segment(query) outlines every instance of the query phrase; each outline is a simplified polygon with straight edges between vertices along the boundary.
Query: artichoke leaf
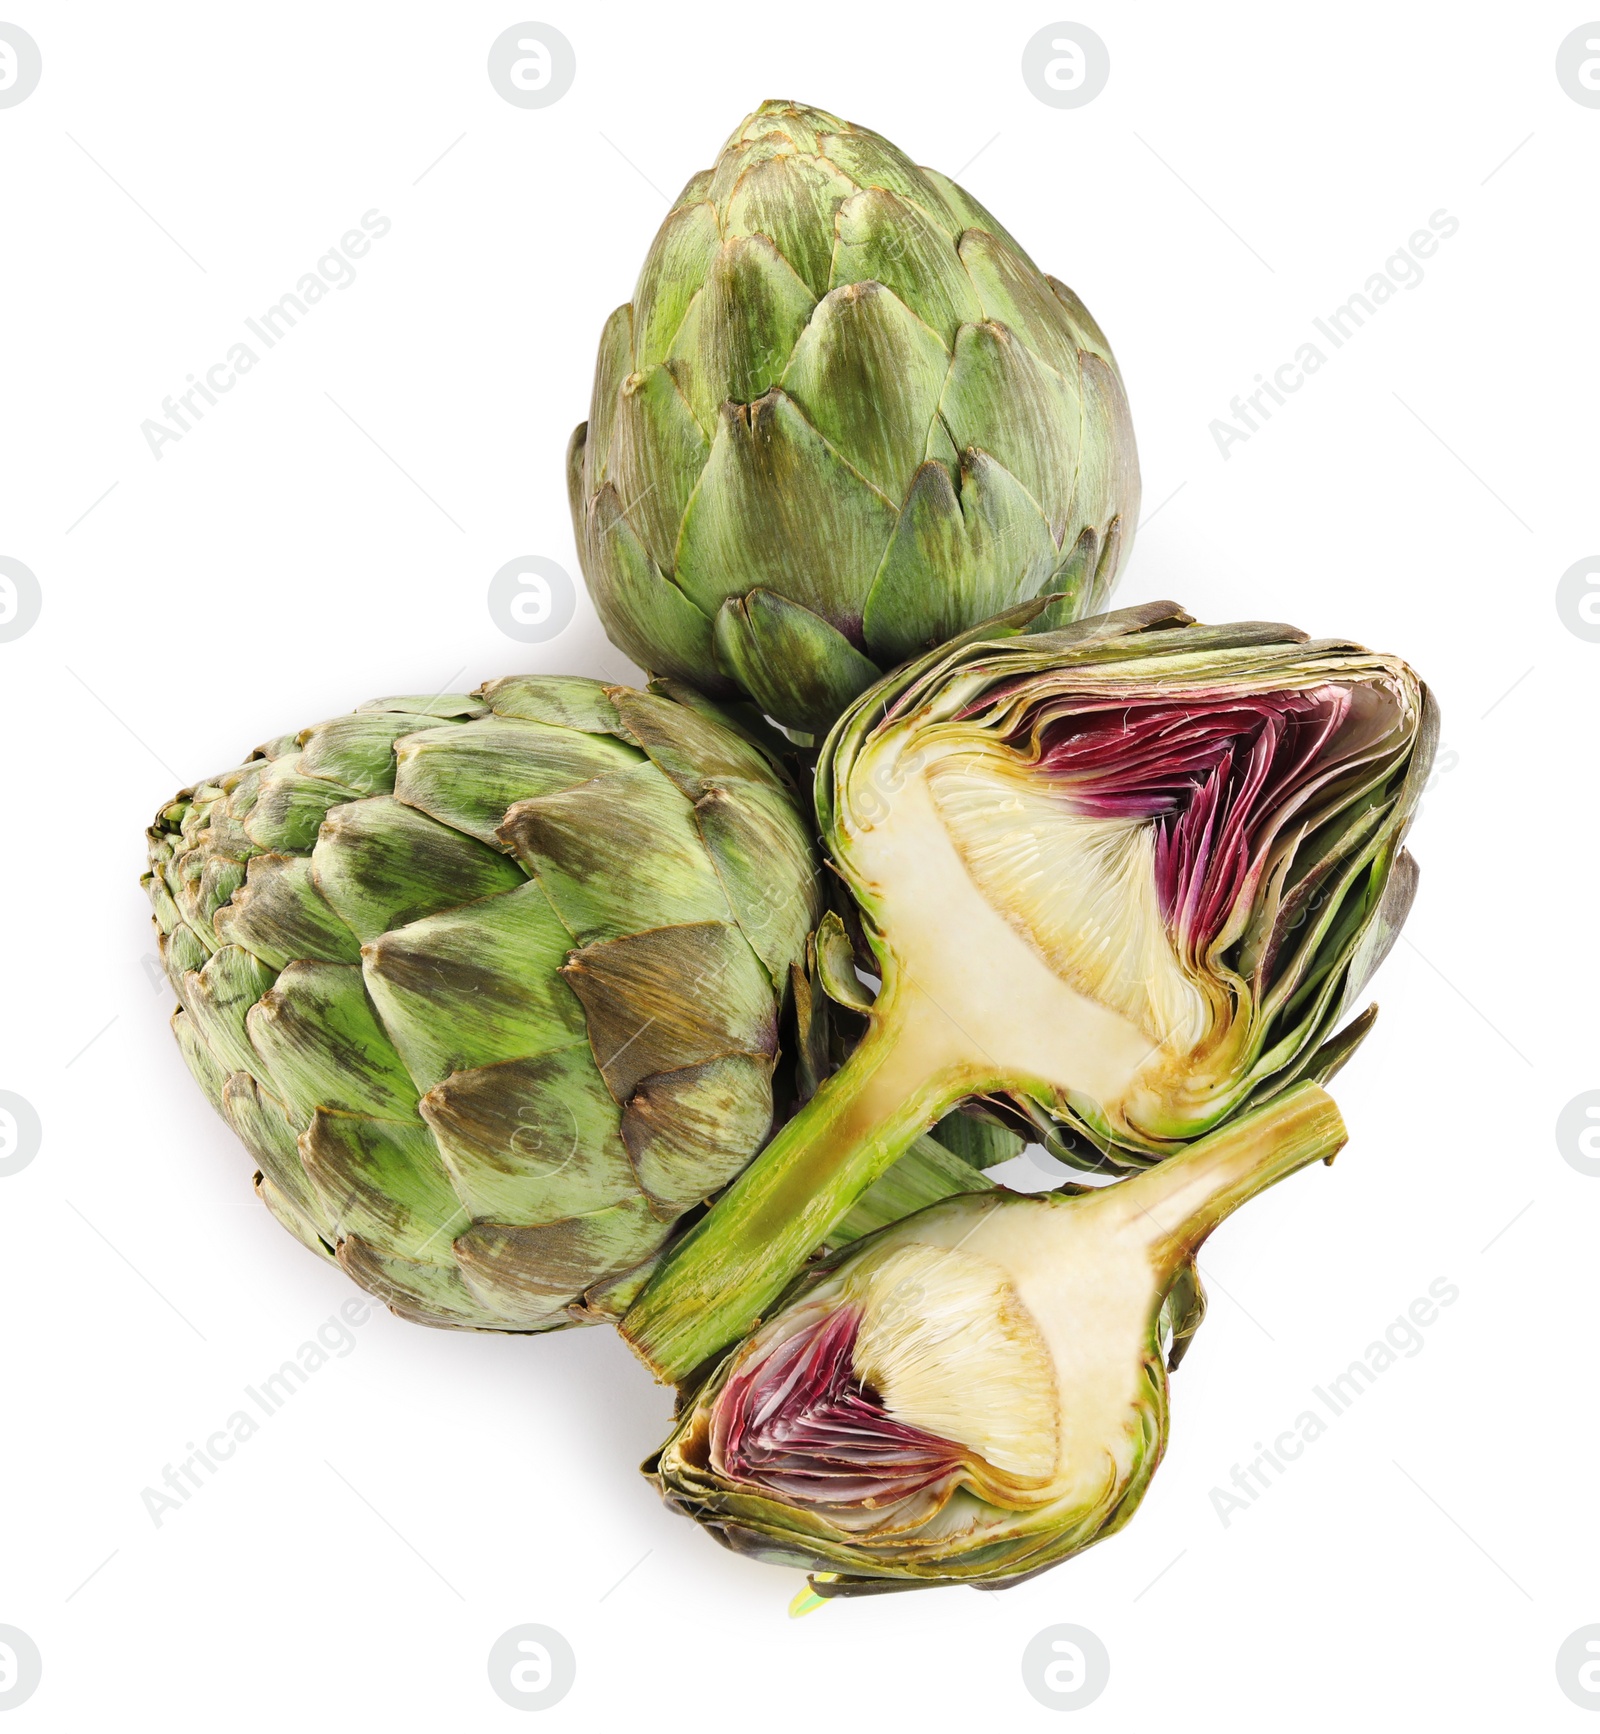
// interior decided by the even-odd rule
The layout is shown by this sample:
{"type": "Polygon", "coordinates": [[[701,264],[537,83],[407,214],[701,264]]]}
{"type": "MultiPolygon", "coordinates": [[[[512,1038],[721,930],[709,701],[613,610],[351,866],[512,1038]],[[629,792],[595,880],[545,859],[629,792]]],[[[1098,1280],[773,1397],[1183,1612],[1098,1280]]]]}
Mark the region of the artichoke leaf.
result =
{"type": "Polygon", "coordinates": [[[291,1196],[287,1194],[264,1172],[258,1172],[254,1181],[254,1192],[270,1214],[304,1246],[320,1258],[330,1263],[337,1263],[337,1258],[330,1243],[325,1238],[315,1219],[301,1210],[291,1196]]]}
{"type": "Polygon", "coordinates": [[[672,350],[693,296],[717,257],[722,241],[715,207],[707,201],[681,202],[670,214],[650,246],[635,289],[633,305],[634,328],[630,369],[640,371],[659,366],[672,350]]]}
{"type": "Polygon", "coordinates": [[[182,977],[188,972],[201,970],[211,953],[203,942],[187,924],[180,922],[170,932],[159,935],[158,946],[162,963],[169,981],[176,991],[181,988],[182,977]]]}
{"type": "Polygon", "coordinates": [[[1007,327],[987,321],[964,325],[956,340],[954,357],[941,402],[941,414],[957,447],[984,449],[1020,481],[1046,518],[1053,538],[1059,547],[1071,517],[1081,451],[1083,416],[1080,384],[1045,365],[1007,327]]]}
{"type": "Polygon", "coordinates": [[[255,1053],[248,1067],[295,1116],[307,1119],[318,1109],[402,1121],[416,1118],[416,1089],[401,1060],[378,1021],[363,986],[359,967],[298,961],[284,970],[249,1010],[244,1023],[255,1053]]]}
{"type": "Polygon", "coordinates": [[[441,823],[491,846],[499,845],[498,830],[509,806],[519,800],[558,792],[640,762],[637,751],[606,733],[592,733],[497,715],[461,729],[426,730],[409,736],[397,746],[396,799],[441,823]]]}
{"type": "MultiPolygon", "coordinates": [[[[549,725],[592,735],[617,734],[621,723],[612,692],[591,679],[556,675],[521,675],[486,682],[481,690],[483,701],[494,716],[549,725]]],[[[541,735],[540,745],[553,745],[558,750],[569,743],[541,735]]]]}
{"type": "Polygon", "coordinates": [[[820,617],[846,636],[859,631],[861,610],[898,517],[896,506],[840,457],[783,391],[776,389],[753,403],[726,405],[720,417],[708,463],[687,509],[679,539],[676,578],[686,595],[709,617],[728,599],[762,587],[820,617]]]}
{"type": "MultiPolygon", "coordinates": [[[[451,720],[468,720],[483,715],[485,707],[477,695],[442,692],[432,694],[388,696],[367,701],[356,707],[358,713],[395,712],[422,719],[421,723],[413,726],[431,726],[451,720]]],[[[309,731],[301,731],[289,739],[297,742],[309,731]]]]}
{"type": "Polygon", "coordinates": [[[600,621],[612,642],[641,667],[649,671],[691,679],[715,693],[729,690],[713,663],[711,619],[653,561],[624,514],[615,487],[609,483],[597,495],[582,532],[586,568],[600,621]]]}
{"type": "Polygon", "coordinates": [[[932,1130],[931,1137],[969,1166],[977,1170],[987,1169],[1013,1159],[1022,1152],[1026,1141],[1020,1134],[982,1113],[962,1109],[945,1116],[932,1130]]]}
{"type": "Polygon", "coordinates": [[[571,934],[556,914],[540,884],[523,882],[517,889],[424,919],[383,935],[365,948],[362,961],[368,994],[418,1090],[427,1091],[452,1074],[513,1059],[533,1057],[584,1041],[586,1028],[581,1007],[558,973],[572,947],[571,934]]]}
{"type": "Polygon", "coordinates": [[[329,814],[310,857],[312,881],[329,907],[362,942],[372,941],[390,930],[457,905],[507,891],[525,882],[521,870],[501,853],[391,796],[379,796],[343,805],[329,814]]]}
{"type": "Polygon", "coordinates": [[[1004,326],[1021,339],[1041,362],[1063,376],[1073,379],[1079,372],[1079,342],[1065,307],[1052,292],[1047,281],[1026,256],[978,228],[962,234],[958,251],[980,297],[984,318],[1004,326]]]}
{"type": "Polygon", "coordinates": [[[825,729],[830,717],[877,681],[880,669],[830,623],[772,590],[758,588],[723,605],[715,620],[715,644],[719,663],[755,699],[765,713],[784,726],[807,731],[825,729]]]}
{"type": "Polygon", "coordinates": [[[310,849],[329,810],[356,797],[355,791],[321,778],[300,773],[298,752],[274,760],[260,780],[256,797],[243,821],[244,832],[259,850],[287,853],[310,849]]]}
{"type": "Polygon", "coordinates": [[[784,155],[769,158],[743,172],[727,201],[724,229],[727,236],[765,235],[817,300],[829,289],[836,215],[841,204],[857,189],[850,179],[827,161],[814,155],[784,155]]]}
{"type": "Polygon", "coordinates": [[[1102,533],[1115,521],[1127,523],[1129,542],[1140,505],[1140,485],[1131,416],[1120,378],[1097,356],[1085,355],[1080,374],[1083,397],[1084,433],[1074,506],[1074,522],[1102,533]]]}
{"type": "Polygon", "coordinates": [[[574,526],[583,525],[587,514],[586,482],[588,422],[583,422],[576,426],[569,438],[565,456],[565,471],[570,519],[574,526]]]}
{"type": "Polygon", "coordinates": [[[726,1055],[702,1064],[644,1078],[629,1102],[620,1129],[641,1185],[670,1220],[716,1191],[740,1171],[765,1141],[772,1123],[771,1053],[726,1055]]]}
{"type": "Polygon", "coordinates": [[[313,881],[309,857],[262,853],[251,860],[245,884],[235,892],[230,903],[213,917],[213,927],[224,942],[245,948],[273,969],[282,969],[297,958],[347,964],[360,961],[360,941],[324,898],[313,881]]]}
{"type": "Polygon", "coordinates": [[[221,1113],[224,1090],[231,1074],[228,1067],[211,1048],[193,1017],[181,1008],[172,1015],[171,1024],[183,1061],[208,1101],[221,1113]]]}
{"type": "Polygon", "coordinates": [[[334,1235],[329,1220],[308,1178],[300,1158],[299,1131],[284,1108],[246,1073],[238,1072],[228,1078],[222,1093],[221,1113],[278,1195],[292,1206],[296,1216],[315,1228],[317,1237],[331,1245],[334,1235]]]}
{"type": "Polygon", "coordinates": [[[457,1239],[455,1250],[463,1280],[487,1305],[509,1314],[521,1303],[530,1319],[548,1315],[550,1306],[610,1276],[636,1265],[662,1244],[668,1231],[636,1197],[592,1213],[545,1225],[522,1227],[477,1222],[457,1239]]]}
{"type": "Polygon", "coordinates": [[[536,1322],[530,1322],[526,1313],[513,1322],[469,1288],[454,1261],[441,1264],[405,1259],[385,1252],[354,1233],[340,1240],[334,1250],[339,1264],[359,1286],[378,1297],[398,1316],[421,1324],[463,1329],[548,1329],[569,1321],[559,1314],[553,1318],[541,1311],[536,1322]]]}
{"type": "Polygon", "coordinates": [[[777,1023],[771,982],[747,939],[732,925],[711,923],[661,928],[587,946],[575,952],[561,973],[584,1004],[594,1056],[617,1103],[627,1105],[642,1081],[655,1073],[675,1071],[734,1053],[776,1053],[777,1023]]]}
{"type": "Polygon", "coordinates": [[[586,435],[586,461],[589,479],[588,490],[590,497],[611,478],[612,439],[622,381],[634,370],[633,339],[634,308],[625,305],[613,310],[602,330],[586,435]]]}
{"type": "Polygon", "coordinates": [[[789,798],[764,783],[708,788],[695,805],[695,820],[707,851],[719,875],[729,907],[781,996],[788,962],[802,951],[819,914],[821,869],[814,862],[812,848],[789,798]]]}
{"type": "Polygon", "coordinates": [[[818,148],[859,187],[881,191],[906,201],[934,224],[953,234],[948,211],[939,189],[931,184],[928,174],[886,138],[863,127],[838,125],[819,137],[818,148]]]}
{"type": "Polygon", "coordinates": [[[780,381],[785,392],[845,461],[890,500],[901,502],[923,457],[935,422],[950,357],[940,338],[884,285],[868,281],[849,283],[824,296],[797,344],[780,381]]]}
{"type": "Polygon", "coordinates": [[[858,1199],[849,1212],[829,1233],[827,1246],[836,1250],[947,1198],[993,1189],[996,1183],[986,1178],[977,1167],[930,1135],[923,1135],[858,1199]]]}
{"type": "Polygon", "coordinates": [[[620,387],[609,472],[625,513],[638,532],[648,555],[665,574],[672,570],[679,529],[685,507],[705,465],[710,443],[666,365],[630,375],[620,387]]]}
{"type": "MultiPolygon", "coordinates": [[[[1000,244],[1022,254],[1023,250],[1015,239],[982,204],[963,188],[937,170],[923,166],[919,172],[940,195],[951,217],[951,233],[959,241],[964,231],[971,229],[979,230],[1000,244]]],[[[1054,282],[1047,277],[1046,282],[1054,282]]]]}
{"type": "Polygon", "coordinates": [[[417,731],[444,726],[459,719],[424,711],[364,710],[328,721],[302,732],[299,759],[302,773],[326,779],[362,796],[385,795],[393,792],[395,772],[394,745],[399,738],[417,731]]]}
{"type": "Polygon", "coordinates": [[[750,235],[725,239],[678,332],[670,357],[672,370],[697,421],[708,436],[717,428],[719,411],[725,403],[748,404],[763,396],[778,381],[815,304],[814,296],[765,235],[750,235]]]}
{"type": "Polygon", "coordinates": [[[262,1066],[247,1034],[247,1014],[278,978],[279,973],[241,947],[226,944],[210,957],[201,970],[184,977],[179,990],[179,998],[196,1031],[227,1071],[243,1071],[259,1074],[262,1066]]]}
{"type": "Polygon", "coordinates": [[[337,1237],[354,1235],[390,1249],[395,1256],[424,1263],[449,1264],[452,1239],[470,1222],[470,1215],[452,1189],[428,1130],[419,1124],[402,1124],[318,1110],[298,1142],[304,1170],[337,1237]]]}
{"type": "Polygon", "coordinates": [[[841,917],[830,909],[824,915],[816,933],[816,959],[818,976],[825,991],[837,1003],[857,1012],[870,1012],[875,996],[856,972],[854,959],[854,948],[841,917]]]}
{"type": "Polygon", "coordinates": [[[959,495],[949,469],[940,462],[926,462],[919,469],[866,604],[863,624],[867,644],[884,664],[898,663],[951,638],[968,619],[989,617],[1040,592],[1050,581],[1058,556],[1049,525],[1027,490],[988,453],[973,449],[961,455],[959,495]],[[947,585],[935,591],[925,581],[930,567],[947,573],[947,585]]]}
{"type": "MultiPolygon", "coordinates": [[[[449,1075],[422,1099],[421,1114],[434,1135],[454,1189],[476,1218],[541,1226],[605,1208],[638,1195],[628,1154],[619,1134],[620,1110],[597,1073],[585,1043],[537,1056],[507,1061],[449,1075]]],[[[569,1298],[585,1285],[580,1281],[568,1290],[569,1298]]]]}
{"type": "Polygon", "coordinates": [[[958,330],[984,317],[982,305],[948,231],[915,204],[884,188],[867,188],[852,196],[839,210],[831,287],[872,280],[885,286],[938,337],[947,352],[956,345],[958,330]]]}
{"type": "Polygon", "coordinates": [[[690,802],[697,801],[710,789],[736,782],[778,790],[782,787],[766,754],[723,719],[722,713],[688,689],[674,687],[672,698],[620,688],[615,692],[619,724],[690,802]]]}
{"type": "Polygon", "coordinates": [[[581,945],[622,937],[647,928],[727,920],[730,910],[719,880],[707,861],[692,807],[658,766],[645,760],[557,793],[516,802],[507,812],[499,836],[528,871],[537,875],[555,911],[581,945]],[[640,862],[649,862],[649,872],[639,872],[640,862]]]}
{"type": "Polygon", "coordinates": [[[1117,365],[1110,346],[1103,332],[1081,299],[1068,285],[1052,276],[1046,275],[1045,280],[1064,312],[1075,334],[1080,353],[1094,353],[1115,372],[1117,365]]]}

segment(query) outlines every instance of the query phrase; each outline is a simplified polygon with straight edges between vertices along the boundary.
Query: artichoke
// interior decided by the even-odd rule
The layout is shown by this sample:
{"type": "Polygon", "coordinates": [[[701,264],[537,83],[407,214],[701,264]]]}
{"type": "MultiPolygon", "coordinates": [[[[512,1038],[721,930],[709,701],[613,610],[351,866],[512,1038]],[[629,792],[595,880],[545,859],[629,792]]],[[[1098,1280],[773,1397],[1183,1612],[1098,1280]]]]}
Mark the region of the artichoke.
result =
{"type": "Polygon", "coordinates": [[[779,1028],[819,910],[814,852],[794,798],[762,753],[700,704],[572,678],[507,678],[468,696],[387,699],[267,744],[240,766],[178,795],[150,829],[147,878],[167,972],[181,1004],[173,1025],[189,1069],[255,1160],[260,1198],[292,1233],[406,1317],[438,1326],[530,1332],[614,1314],[643,1278],[679,1217],[728,1181],[763,1143],[772,1121],[779,1028]]]}
{"type": "Polygon", "coordinates": [[[803,105],[767,101],[733,133],[715,166],[691,178],[649,249],[631,302],[611,315],[601,340],[590,415],[569,446],[569,491],[582,567],[608,636],[641,666],[725,696],[739,690],[789,729],[818,733],[885,670],[1027,597],[1059,592],[1057,621],[1103,606],[1131,542],[1140,492],[1132,429],[1122,381],[1104,336],[1070,288],[1044,275],[981,205],[940,173],[918,167],[880,136],[803,105]]]}
{"type": "Polygon", "coordinates": [[[1174,1356],[1171,1299],[1190,1288],[1196,1251],[1212,1229],[1243,1202],[1298,1168],[1334,1155],[1345,1140],[1338,1109],[1316,1084],[1302,1084],[1139,1176],[1112,1185],[1030,1197],[998,1191],[936,1205],[873,1236],[808,1273],[779,1312],[719,1365],[685,1404],[666,1447],[647,1466],[670,1505],[698,1520],[727,1546],[767,1561],[821,1571],[812,1588],[825,1597],[961,1582],[1000,1589],[1050,1567],[1118,1529],[1130,1518],[1164,1452],[1168,1425],[1167,1368],[1174,1356]]]}
{"type": "Polygon", "coordinates": [[[917,1135],[964,1098],[986,1098],[1067,1163],[1112,1176],[1152,1165],[1305,1079],[1326,1080],[1365,1034],[1373,1012],[1339,1027],[1408,911],[1417,873],[1400,846],[1431,761],[1438,720],[1428,692],[1400,660],[1272,624],[1201,627],[1169,602],[1121,611],[1044,634],[1026,635],[1041,599],[944,647],[881,682],[837,723],[816,764],[816,798],[823,841],[861,909],[881,990],[870,1001],[837,927],[819,932],[825,982],[866,1011],[867,1031],[847,1061],[672,1251],[623,1320],[623,1332],[661,1376],[681,1380],[753,1324],[832,1226],[917,1135]]]}

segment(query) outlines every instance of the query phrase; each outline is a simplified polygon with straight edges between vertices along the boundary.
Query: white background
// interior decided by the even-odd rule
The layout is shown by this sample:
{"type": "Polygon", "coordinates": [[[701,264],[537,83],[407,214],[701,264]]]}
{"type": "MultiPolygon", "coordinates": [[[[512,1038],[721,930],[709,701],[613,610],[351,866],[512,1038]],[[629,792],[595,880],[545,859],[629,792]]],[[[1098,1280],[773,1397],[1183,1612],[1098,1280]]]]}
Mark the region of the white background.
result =
{"type": "Polygon", "coordinates": [[[43,616],[0,652],[0,1086],[29,1098],[45,1126],[39,1159],[0,1184],[5,1343],[0,1617],[38,1642],[45,1675],[18,1728],[520,1727],[486,1683],[488,1647],[512,1623],[552,1624],[577,1651],[578,1683],[548,1724],[816,1728],[902,1721],[933,1730],[1054,1725],[1022,1687],[1022,1648],[1048,1623],[1088,1625],[1111,1652],[1111,1685],[1080,1721],[1101,1728],[1582,1727],[1554,1680],[1559,1642],[1597,1619],[1593,1282],[1600,1186],[1560,1160],[1553,1123],[1566,1101],[1597,1084],[1594,753],[1600,649],[1567,631],[1553,606],[1558,575],[1596,548],[1595,188],[1600,119],[1556,84],[1556,46],[1589,15],[1570,6],[1094,7],[1077,13],[1110,47],[1110,85],[1083,110],[1048,109],[1021,82],[1022,45],[1061,12],[1016,6],[569,6],[543,13],[576,47],[576,85],[551,109],[511,108],[485,77],[489,41],[528,13],[477,4],[139,8],[6,3],[44,54],[38,91],[0,116],[1,550],[38,574],[43,616]],[[1254,1203],[1208,1250],[1213,1312],[1175,1384],[1171,1453],[1130,1528],[1016,1592],[937,1591],[786,1614],[798,1576],[731,1557],[662,1507],[634,1466],[662,1437],[670,1406],[608,1331],[530,1340],[435,1333],[380,1315],[180,1511],[155,1528],[139,1498],[352,1293],[253,1203],[250,1164],[180,1066],[139,880],[143,824],[169,794],[264,739],[389,691],[432,691],[522,669],[627,675],[587,608],[548,646],[515,645],[488,618],[488,577],[513,555],[542,553],[576,573],[561,454],[587,403],[593,346],[676,189],[765,96],[797,96],[870,126],[962,181],[1091,306],[1118,349],[1139,430],[1148,514],[1119,597],[1174,596],[1202,618],[1275,617],[1405,654],[1440,694],[1446,753],[1411,840],[1424,872],[1416,914],[1378,983],[1383,1019],[1337,1087],[1353,1136],[1347,1153],[1254,1203]],[[189,435],[153,459],[139,427],[374,206],[393,233],[189,435]],[[1461,1297],[1280,1482],[1224,1528],[1209,1496],[1441,1275],[1461,1297]],[[1222,458],[1208,428],[1442,207],[1460,231],[1260,432],[1222,458]]]}

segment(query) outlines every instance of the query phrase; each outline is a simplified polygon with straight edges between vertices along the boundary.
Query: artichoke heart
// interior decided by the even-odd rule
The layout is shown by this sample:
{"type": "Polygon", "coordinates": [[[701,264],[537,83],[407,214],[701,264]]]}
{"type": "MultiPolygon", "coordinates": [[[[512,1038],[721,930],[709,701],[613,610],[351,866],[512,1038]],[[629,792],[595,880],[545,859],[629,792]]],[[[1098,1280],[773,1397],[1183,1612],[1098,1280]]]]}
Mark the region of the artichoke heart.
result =
{"type": "Polygon", "coordinates": [[[846,1291],[862,1312],[852,1352],[853,1375],[880,1400],[887,1414],[910,1426],[947,1437],[969,1448],[982,1463],[1023,1483],[1044,1481],[1055,1468],[1058,1434],[1049,1400],[1055,1384],[1044,1336],[1001,1267],[967,1250],[907,1246],[855,1266],[846,1291]],[[1030,1402],[1042,1408],[1046,1421],[1039,1426],[1026,1413],[1030,1402]]]}

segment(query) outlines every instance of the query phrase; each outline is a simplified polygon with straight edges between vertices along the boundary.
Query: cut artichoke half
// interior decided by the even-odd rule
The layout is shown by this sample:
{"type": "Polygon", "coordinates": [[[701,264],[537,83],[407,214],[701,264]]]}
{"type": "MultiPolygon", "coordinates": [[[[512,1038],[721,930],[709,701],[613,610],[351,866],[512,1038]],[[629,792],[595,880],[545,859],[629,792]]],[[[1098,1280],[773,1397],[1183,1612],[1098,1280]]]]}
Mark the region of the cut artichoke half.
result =
{"type": "Polygon", "coordinates": [[[916,1136],[966,1098],[1002,1099],[1063,1161],[1111,1175],[1149,1166],[1304,1079],[1326,1080],[1365,1034],[1370,1014],[1339,1026],[1403,920],[1417,877],[1400,846],[1430,763],[1438,722],[1428,691],[1399,659],[1270,624],[1200,627],[1171,603],[1158,603],[1023,637],[1043,603],[1015,610],[881,682],[840,719],[817,761],[816,798],[824,844],[858,904],[882,983],[850,1059],[668,1256],[623,1322],[623,1332],[661,1376],[680,1381],[754,1323],[836,1221],[916,1136]]]}
{"type": "Polygon", "coordinates": [[[1188,1292],[1196,1251],[1214,1227],[1242,1203],[1294,1170],[1334,1156],[1346,1137],[1337,1108],[1319,1087],[1305,1083],[1139,1176],[1071,1196],[995,1193],[940,1203],[879,1233],[803,1279],[778,1313],[725,1359],[687,1400],[667,1446],[646,1466],[669,1501],[734,1550],[824,1573],[813,1586],[824,1597],[953,1582],[1001,1588],[1041,1571],[1118,1529],[1132,1514],[1163,1454],[1168,1426],[1167,1355],[1173,1296],[1188,1292]]]}

